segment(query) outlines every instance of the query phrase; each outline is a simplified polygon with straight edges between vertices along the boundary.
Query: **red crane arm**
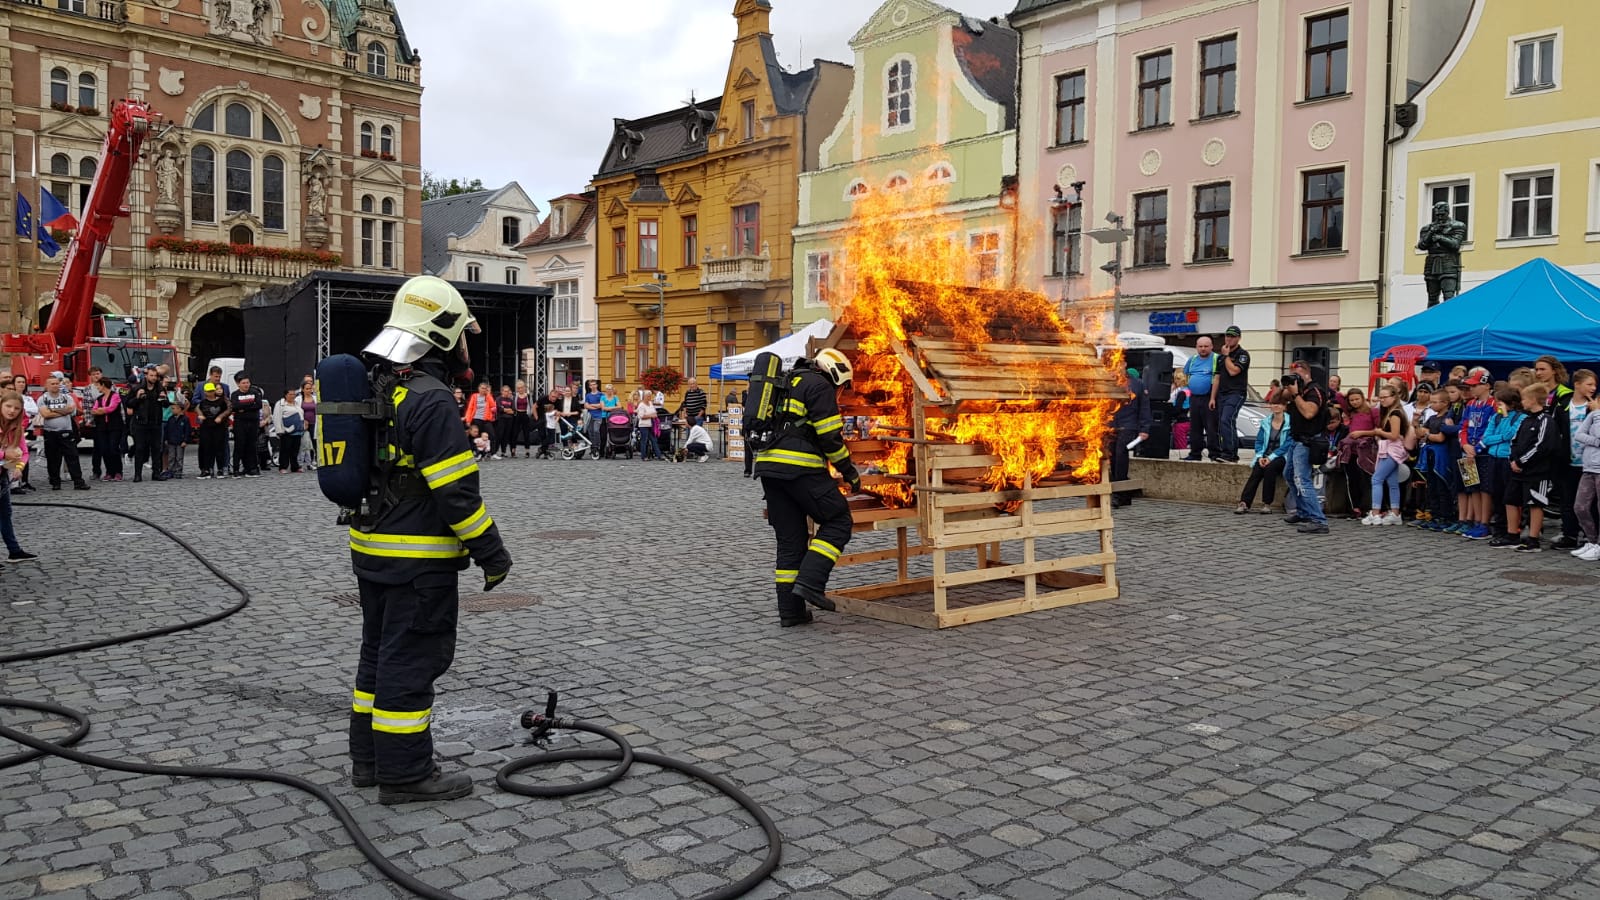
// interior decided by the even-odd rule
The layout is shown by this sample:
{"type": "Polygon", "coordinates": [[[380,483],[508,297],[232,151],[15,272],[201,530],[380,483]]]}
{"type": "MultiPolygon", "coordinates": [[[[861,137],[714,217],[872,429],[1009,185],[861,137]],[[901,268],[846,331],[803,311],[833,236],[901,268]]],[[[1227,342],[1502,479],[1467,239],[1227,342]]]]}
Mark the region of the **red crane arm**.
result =
{"type": "Polygon", "coordinates": [[[133,168],[155,115],[146,103],[136,100],[117,100],[111,112],[110,125],[101,156],[101,161],[88,193],[79,230],[70,244],[55,290],[55,302],[46,331],[55,337],[57,347],[71,347],[83,344],[88,339],[100,264],[117,219],[131,216],[125,200],[133,168]]]}

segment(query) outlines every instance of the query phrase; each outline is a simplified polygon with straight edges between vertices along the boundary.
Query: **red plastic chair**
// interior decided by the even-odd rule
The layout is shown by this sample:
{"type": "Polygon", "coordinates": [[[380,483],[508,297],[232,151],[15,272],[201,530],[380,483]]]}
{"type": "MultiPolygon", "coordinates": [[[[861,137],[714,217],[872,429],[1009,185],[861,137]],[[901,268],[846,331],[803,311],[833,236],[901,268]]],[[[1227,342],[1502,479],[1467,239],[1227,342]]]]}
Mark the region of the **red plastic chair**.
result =
{"type": "Polygon", "coordinates": [[[1428,354],[1428,347],[1420,345],[1399,345],[1393,347],[1372,361],[1369,379],[1368,391],[1370,396],[1376,391],[1378,379],[1402,378],[1409,390],[1414,390],[1417,383],[1415,368],[1418,362],[1426,358],[1428,354]]]}

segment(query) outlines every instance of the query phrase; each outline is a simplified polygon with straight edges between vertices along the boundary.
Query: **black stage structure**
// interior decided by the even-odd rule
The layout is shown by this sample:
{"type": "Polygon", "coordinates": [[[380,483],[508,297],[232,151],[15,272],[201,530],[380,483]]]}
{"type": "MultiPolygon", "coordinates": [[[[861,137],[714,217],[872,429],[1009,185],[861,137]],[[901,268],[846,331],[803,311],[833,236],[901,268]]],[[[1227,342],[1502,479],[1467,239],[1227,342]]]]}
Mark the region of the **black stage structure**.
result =
{"type": "MultiPolygon", "coordinates": [[[[254,382],[274,391],[298,384],[301,377],[313,371],[318,360],[339,353],[358,354],[386,322],[395,292],[407,278],[363,273],[317,271],[294,283],[266,288],[242,300],[247,364],[254,382]]],[[[452,281],[483,329],[481,335],[467,337],[473,365],[479,379],[498,386],[523,377],[522,352],[531,348],[535,358],[528,379],[536,397],[548,392],[548,319],[553,291],[548,288],[452,281]]]]}

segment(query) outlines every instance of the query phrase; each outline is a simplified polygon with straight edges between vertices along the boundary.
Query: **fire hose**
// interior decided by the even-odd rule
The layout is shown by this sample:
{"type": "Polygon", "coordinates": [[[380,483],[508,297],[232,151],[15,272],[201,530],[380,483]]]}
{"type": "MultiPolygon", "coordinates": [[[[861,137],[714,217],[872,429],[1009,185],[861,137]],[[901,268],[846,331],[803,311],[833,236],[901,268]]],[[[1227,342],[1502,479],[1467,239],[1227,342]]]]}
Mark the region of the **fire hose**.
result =
{"type": "MultiPolygon", "coordinates": [[[[543,712],[525,711],[519,722],[531,732],[529,743],[541,744],[552,731],[586,733],[607,739],[614,747],[600,749],[580,748],[540,752],[507,762],[496,774],[496,786],[507,792],[538,798],[556,798],[581,794],[609,786],[624,777],[636,761],[680,772],[708,785],[735,802],[758,823],[766,835],[767,853],[757,868],[739,880],[698,896],[695,900],[730,900],[748,893],[775,871],[781,859],[782,837],[770,815],[736,785],[696,765],[659,754],[635,750],[621,734],[604,726],[556,715],[557,695],[550,691],[543,712]],[[596,777],[574,784],[544,785],[513,781],[512,776],[526,769],[565,762],[615,762],[614,766],[596,777]]],[[[135,774],[277,783],[314,796],[330,809],[358,849],[388,880],[417,896],[437,900],[461,900],[456,895],[431,886],[396,865],[379,850],[348,809],[331,791],[308,780],[272,771],[210,767],[159,765],[107,758],[70,749],[91,731],[87,714],[59,704],[0,696],[0,709],[29,710],[64,719],[74,724],[73,732],[58,742],[49,742],[0,723],[0,737],[29,749],[0,759],[0,772],[47,755],[92,767],[135,774]]],[[[206,626],[232,616],[249,605],[253,597],[249,589],[216,566],[190,544],[157,523],[132,514],[78,504],[29,502],[14,506],[79,510],[120,517],[147,526],[175,543],[241,597],[233,606],[202,618],[119,636],[89,640],[69,645],[0,655],[0,665],[44,659],[140,641],[206,626]]]]}

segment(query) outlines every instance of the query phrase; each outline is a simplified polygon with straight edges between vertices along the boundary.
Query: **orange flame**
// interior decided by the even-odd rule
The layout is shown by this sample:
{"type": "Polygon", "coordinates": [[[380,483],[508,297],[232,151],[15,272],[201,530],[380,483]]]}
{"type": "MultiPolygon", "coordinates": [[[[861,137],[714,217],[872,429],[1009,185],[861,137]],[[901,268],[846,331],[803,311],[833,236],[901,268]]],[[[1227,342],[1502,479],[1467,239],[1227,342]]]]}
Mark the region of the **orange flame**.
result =
{"type": "MultiPolygon", "coordinates": [[[[970,236],[961,215],[942,211],[942,187],[877,191],[858,198],[844,236],[841,265],[847,289],[832,298],[836,318],[849,326],[856,338],[854,396],[844,398],[846,416],[865,406],[879,411],[869,438],[900,438],[856,455],[856,463],[890,474],[907,474],[912,466],[913,404],[920,390],[896,353],[915,353],[916,339],[937,328],[939,339],[958,343],[974,354],[980,374],[994,373],[993,387],[977,396],[964,396],[958,413],[927,419],[928,438],[978,445],[997,461],[980,480],[991,491],[1049,482],[1091,483],[1100,481],[1107,433],[1121,398],[1105,397],[1104,384],[1123,381],[1119,350],[1106,363],[1094,358],[1092,344],[1063,320],[1055,304],[1043,294],[1004,288],[1013,266],[1005,238],[970,236]],[[992,358],[981,354],[998,346],[1005,356],[992,358]]],[[[916,495],[907,480],[889,480],[867,488],[892,507],[911,505],[916,495]]],[[[925,360],[917,359],[934,390],[947,393],[925,360]]],[[[1074,314],[1093,313],[1097,305],[1086,301],[1074,314]]]]}

